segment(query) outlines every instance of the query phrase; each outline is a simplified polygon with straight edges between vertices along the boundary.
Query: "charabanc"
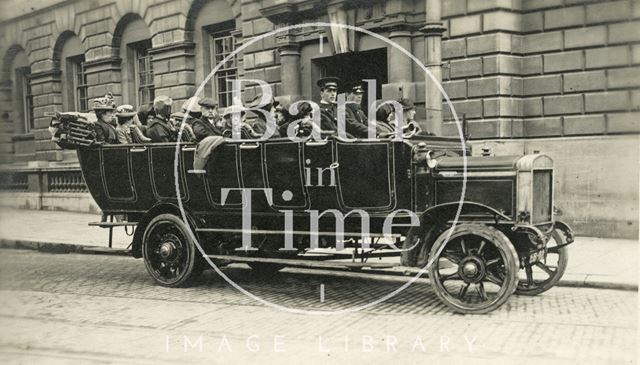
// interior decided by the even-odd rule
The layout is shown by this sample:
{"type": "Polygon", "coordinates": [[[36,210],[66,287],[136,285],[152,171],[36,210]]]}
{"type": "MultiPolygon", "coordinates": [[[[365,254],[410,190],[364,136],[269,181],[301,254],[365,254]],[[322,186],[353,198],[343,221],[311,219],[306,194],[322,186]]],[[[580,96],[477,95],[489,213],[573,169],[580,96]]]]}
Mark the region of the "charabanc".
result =
{"type": "Polygon", "coordinates": [[[390,265],[384,260],[367,260],[374,257],[397,256],[396,266],[426,268],[435,293],[453,311],[465,313],[487,313],[503,305],[512,294],[535,295],[549,290],[561,279],[567,264],[567,245],[573,241],[572,229],[555,218],[553,195],[554,180],[552,159],[542,153],[519,156],[471,156],[469,145],[455,138],[415,135],[407,139],[345,140],[336,136],[299,142],[283,138],[255,141],[226,139],[211,151],[202,169],[193,169],[197,143],[103,144],[93,143],[89,121],[73,114],[59,114],[53,119],[62,132],[57,140],[62,148],[76,148],[83,177],[93,198],[106,215],[123,215],[126,221],[136,225],[131,252],[135,258],[142,258],[151,277],[160,285],[174,287],[189,285],[207,266],[198,244],[211,262],[220,264],[242,262],[267,276],[287,266],[310,267],[341,267],[356,270],[390,265]]]}

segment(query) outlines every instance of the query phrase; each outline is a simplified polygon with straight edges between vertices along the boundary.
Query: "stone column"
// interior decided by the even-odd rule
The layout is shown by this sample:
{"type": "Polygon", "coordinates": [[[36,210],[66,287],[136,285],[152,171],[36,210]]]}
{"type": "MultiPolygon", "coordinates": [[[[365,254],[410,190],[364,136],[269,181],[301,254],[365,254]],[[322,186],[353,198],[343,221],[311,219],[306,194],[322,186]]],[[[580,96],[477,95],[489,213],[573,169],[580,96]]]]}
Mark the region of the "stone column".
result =
{"type": "Polygon", "coordinates": [[[300,72],[300,47],[298,43],[291,42],[278,48],[281,66],[280,73],[282,86],[283,98],[292,101],[301,95],[300,72]]]}
{"type": "MultiPolygon", "coordinates": [[[[413,62],[411,58],[393,46],[388,47],[389,62],[388,66],[389,74],[388,83],[382,86],[382,99],[387,100],[397,100],[401,98],[408,98],[415,102],[415,84],[413,81],[413,62]]],[[[389,33],[389,39],[396,44],[412,54],[411,30],[407,26],[394,26],[389,33]]]]}
{"type": "Polygon", "coordinates": [[[441,42],[442,34],[445,30],[441,18],[441,0],[426,0],[426,25],[420,29],[425,35],[425,65],[437,81],[437,83],[432,80],[428,75],[425,75],[425,94],[426,124],[421,127],[436,135],[442,135],[442,96],[437,84],[442,82],[441,55],[441,42]]]}

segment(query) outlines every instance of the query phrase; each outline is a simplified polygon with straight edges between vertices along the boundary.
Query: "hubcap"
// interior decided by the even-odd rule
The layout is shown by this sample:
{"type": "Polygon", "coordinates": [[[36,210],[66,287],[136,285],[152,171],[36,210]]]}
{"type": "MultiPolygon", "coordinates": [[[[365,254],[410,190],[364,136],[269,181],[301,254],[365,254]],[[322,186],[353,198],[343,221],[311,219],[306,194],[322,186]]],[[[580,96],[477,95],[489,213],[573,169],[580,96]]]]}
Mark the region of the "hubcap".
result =
{"type": "Polygon", "coordinates": [[[168,241],[162,243],[159,248],[159,252],[161,257],[166,260],[171,258],[175,255],[176,249],[176,247],[174,243],[170,241],[168,241]]]}
{"type": "Polygon", "coordinates": [[[484,263],[482,259],[476,256],[471,255],[463,258],[460,263],[458,269],[460,277],[467,283],[476,283],[480,282],[483,278],[485,274],[485,270],[484,263]]]}

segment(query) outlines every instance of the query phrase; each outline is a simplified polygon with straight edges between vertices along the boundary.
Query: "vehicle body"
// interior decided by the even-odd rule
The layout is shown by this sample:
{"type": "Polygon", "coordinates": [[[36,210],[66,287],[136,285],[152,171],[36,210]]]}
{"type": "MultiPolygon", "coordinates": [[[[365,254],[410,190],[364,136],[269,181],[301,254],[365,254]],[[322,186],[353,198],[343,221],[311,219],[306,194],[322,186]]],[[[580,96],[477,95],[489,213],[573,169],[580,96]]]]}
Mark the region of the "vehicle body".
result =
{"type": "Polygon", "coordinates": [[[228,139],[213,151],[204,170],[193,170],[195,143],[77,146],[79,161],[89,191],[105,214],[125,214],[127,221],[138,222],[132,245],[133,257],[143,257],[149,273],[161,286],[187,285],[206,265],[195,247],[194,237],[211,259],[219,263],[244,262],[267,275],[285,266],[327,267],[334,265],[355,269],[377,266],[365,259],[377,256],[400,256],[404,266],[427,267],[436,294],[453,310],[465,313],[485,313],[500,307],[514,291],[525,294],[538,294],[551,288],[562,276],[567,258],[565,246],[573,240],[573,234],[567,226],[555,219],[553,207],[553,162],[545,155],[470,157],[470,147],[457,139],[418,135],[398,142],[390,139],[346,141],[332,136],[321,141],[295,142],[284,138],[261,141],[236,141],[228,139]],[[322,256],[308,254],[317,246],[356,249],[347,255],[360,260],[347,263],[335,259],[345,258],[344,251],[322,256]],[[251,190],[251,224],[243,226],[243,206],[242,188],[251,190]],[[394,213],[393,241],[381,239],[385,220],[394,213]],[[369,238],[363,237],[363,212],[367,217],[369,238]],[[248,231],[252,232],[250,250],[241,236],[248,231]],[[414,227],[410,226],[412,214],[420,220],[414,227]],[[557,263],[549,265],[547,259],[557,256],[557,263]],[[283,244],[288,234],[292,239],[288,247],[283,244]],[[271,197],[265,195],[264,189],[269,189],[271,197]]]}

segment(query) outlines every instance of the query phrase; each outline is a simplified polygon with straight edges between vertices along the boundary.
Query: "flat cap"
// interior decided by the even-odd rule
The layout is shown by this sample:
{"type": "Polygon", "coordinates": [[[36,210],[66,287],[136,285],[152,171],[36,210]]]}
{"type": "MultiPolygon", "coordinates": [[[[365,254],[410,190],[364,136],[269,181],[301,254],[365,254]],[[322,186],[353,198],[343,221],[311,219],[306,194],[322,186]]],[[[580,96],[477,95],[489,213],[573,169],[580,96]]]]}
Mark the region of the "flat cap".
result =
{"type": "Polygon", "coordinates": [[[362,94],[364,93],[364,89],[361,83],[357,82],[351,82],[353,83],[349,83],[346,90],[349,93],[362,94]]]}
{"type": "Polygon", "coordinates": [[[170,115],[170,118],[175,119],[181,121],[184,119],[185,115],[185,113],[180,111],[179,112],[175,112],[170,115]]]}
{"type": "Polygon", "coordinates": [[[317,81],[317,85],[321,88],[333,88],[338,89],[338,85],[341,81],[339,78],[335,77],[325,77],[323,78],[322,78],[317,81]]]}
{"type": "Polygon", "coordinates": [[[209,107],[211,108],[216,107],[218,106],[218,102],[215,100],[211,98],[204,98],[197,103],[202,107],[209,107]]]}
{"type": "Polygon", "coordinates": [[[235,113],[241,113],[241,115],[245,114],[245,109],[241,106],[234,104],[224,109],[223,113],[222,114],[223,117],[234,114],[235,113]]]}

